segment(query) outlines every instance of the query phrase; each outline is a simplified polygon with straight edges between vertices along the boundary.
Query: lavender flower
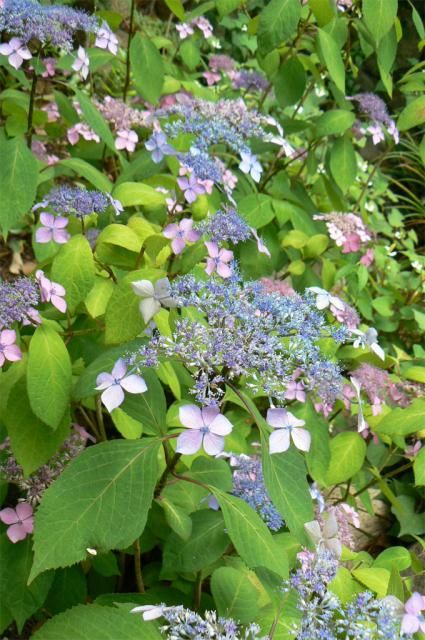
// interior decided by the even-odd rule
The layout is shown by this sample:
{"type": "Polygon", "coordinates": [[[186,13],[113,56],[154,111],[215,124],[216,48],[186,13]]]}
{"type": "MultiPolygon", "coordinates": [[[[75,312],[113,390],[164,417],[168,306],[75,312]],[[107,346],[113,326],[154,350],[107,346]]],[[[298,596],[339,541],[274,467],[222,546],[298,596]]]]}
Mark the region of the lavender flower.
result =
{"type": "Polygon", "coordinates": [[[177,452],[190,455],[196,453],[202,446],[208,455],[216,456],[224,450],[224,436],[228,435],[232,430],[232,425],[227,418],[220,413],[217,405],[207,406],[201,409],[195,405],[185,405],[179,408],[179,419],[183,426],[190,430],[182,433],[178,436],[176,450],[177,452]]]}
{"type": "Polygon", "coordinates": [[[177,255],[183,251],[187,243],[196,242],[200,237],[200,232],[193,230],[193,220],[189,218],[184,218],[178,223],[174,223],[167,225],[163,231],[163,235],[167,238],[172,240],[171,245],[173,252],[177,255]]]}
{"type": "Polygon", "coordinates": [[[283,527],[284,523],[280,514],[272,502],[265,486],[262,469],[261,462],[256,456],[252,457],[242,454],[238,456],[231,456],[230,463],[234,469],[233,474],[233,485],[232,494],[242,499],[256,511],[267,525],[270,530],[277,531],[283,527]]]}
{"type": "Polygon", "coordinates": [[[241,151],[241,161],[239,165],[240,170],[244,173],[250,175],[255,182],[260,182],[261,176],[263,170],[260,163],[258,161],[256,156],[249,151],[241,151]]]}
{"type": "Polygon", "coordinates": [[[15,322],[24,322],[32,318],[34,312],[34,308],[38,303],[40,299],[37,287],[31,279],[24,277],[10,282],[0,282],[0,328],[9,327],[15,322]]]}
{"type": "Polygon", "coordinates": [[[96,36],[95,46],[102,49],[106,49],[110,51],[113,55],[116,55],[118,51],[118,39],[114,33],[111,30],[108,24],[104,21],[101,26],[98,30],[96,36]]]}
{"type": "Polygon", "coordinates": [[[247,240],[251,237],[251,229],[242,217],[232,208],[224,208],[224,210],[219,210],[198,225],[197,229],[203,234],[207,235],[213,243],[228,241],[234,244],[247,240]]]}
{"type": "Polygon", "coordinates": [[[415,591],[405,604],[405,612],[402,621],[402,632],[408,634],[412,634],[420,631],[425,634],[425,618],[422,613],[425,609],[425,596],[423,596],[415,591]]]}
{"type": "Polygon", "coordinates": [[[28,60],[32,58],[32,55],[28,48],[24,45],[21,40],[15,37],[11,39],[9,43],[4,43],[0,45],[0,54],[3,55],[8,56],[8,61],[15,69],[19,69],[25,60],[28,60]]]}
{"type": "Polygon", "coordinates": [[[114,366],[111,374],[106,372],[100,373],[97,377],[96,381],[97,385],[96,390],[102,390],[101,399],[109,412],[121,405],[125,397],[124,391],[134,394],[138,394],[143,393],[147,390],[147,386],[143,378],[134,374],[127,375],[127,367],[123,359],[119,359],[114,366]]]}
{"type": "Polygon", "coordinates": [[[157,164],[160,163],[165,155],[174,155],[175,151],[168,143],[165,134],[161,131],[155,131],[150,138],[146,141],[145,146],[147,150],[151,152],[152,161],[157,164]]]}
{"type": "Polygon", "coordinates": [[[311,442],[311,435],[307,430],[302,428],[305,424],[305,421],[297,419],[292,413],[284,409],[272,408],[268,410],[266,420],[269,425],[276,429],[270,436],[269,441],[269,449],[271,454],[284,452],[288,450],[291,438],[296,448],[304,451],[309,451],[311,442]]]}
{"type": "Polygon", "coordinates": [[[371,93],[360,93],[353,96],[346,98],[357,102],[363,112],[372,120],[372,124],[367,127],[366,131],[372,134],[374,144],[378,144],[379,142],[384,140],[383,125],[387,128],[387,132],[391,135],[397,144],[399,141],[399,133],[395,123],[390,117],[385,103],[378,95],[371,93]]]}
{"type": "Polygon", "coordinates": [[[234,73],[232,77],[232,84],[235,89],[245,89],[248,91],[255,91],[260,92],[265,90],[268,86],[268,82],[266,77],[261,73],[255,71],[241,70],[234,73]]]}
{"type": "Polygon", "coordinates": [[[80,72],[82,78],[87,79],[89,72],[89,67],[90,61],[88,56],[85,50],[82,46],[78,46],[77,56],[72,66],[73,70],[80,72]]]}
{"type": "Polygon", "coordinates": [[[20,360],[22,357],[22,353],[20,349],[16,344],[16,333],[14,330],[7,329],[0,331],[0,369],[6,361],[14,362],[20,360]]]}
{"type": "Polygon", "coordinates": [[[207,247],[208,253],[207,263],[205,271],[209,275],[216,271],[222,278],[229,278],[232,274],[232,270],[229,264],[233,259],[234,255],[232,251],[225,249],[219,249],[218,245],[214,242],[205,242],[205,246],[207,247]]]}
{"type": "Polygon", "coordinates": [[[43,270],[37,270],[36,274],[36,278],[38,282],[40,291],[40,297],[42,302],[49,302],[57,309],[64,314],[67,308],[67,304],[64,298],[66,291],[64,287],[58,283],[49,280],[44,274],[43,270]]]}
{"type": "Polygon", "coordinates": [[[53,240],[55,242],[59,244],[66,244],[70,238],[70,234],[65,229],[69,221],[67,218],[60,216],[55,217],[54,215],[43,211],[40,215],[40,221],[42,225],[36,232],[35,238],[37,243],[47,243],[53,240]]]}
{"type": "Polygon", "coordinates": [[[104,213],[111,204],[111,199],[109,195],[99,191],[87,190],[81,187],[75,187],[63,185],[58,187],[54,187],[44,198],[42,202],[38,203],[33,209],[34,210],[44,207],[49,207],[56,213],[64,215],[74,215],[81,219],[93,213],[99,214],[104,213]]]}
{"type": "Polygon", "coordinates": [[[6,508],[0,511],[0,520],[5,524],[9,525],[6,534],[13,544],[26,538],[33,530],[33,510],[30,504],[24,503],[18,503],[15,509],[10,508],[6,508]]]}

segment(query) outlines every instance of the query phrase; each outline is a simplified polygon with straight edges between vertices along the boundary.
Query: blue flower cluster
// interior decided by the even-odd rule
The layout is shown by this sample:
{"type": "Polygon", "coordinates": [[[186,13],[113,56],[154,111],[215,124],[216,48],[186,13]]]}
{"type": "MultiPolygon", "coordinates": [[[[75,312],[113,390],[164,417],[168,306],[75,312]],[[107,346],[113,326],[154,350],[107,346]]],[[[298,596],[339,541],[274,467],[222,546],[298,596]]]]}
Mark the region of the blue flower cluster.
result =
{"type": "Polygon", "coordinates": [[[62,215],[72,215],[83,218],[94,213],[102,213],[113,203],[109,195],[96,190],[86,190],[85,188],[63,185],[58,187],[54,187],[35,208],[49,207],[56,213],[62,215]]]}
{"type": "Polygon", "coordinates": [[[301,372],[306,389],[333,399],[340,393],[342,382],[339,366],[323,357],[318,342],[322,337],[341,337],[339,329],[327,324],[323,313],[317,310],[313,296],[307,292],[303,295],[282,296],[265,292],[261,283],[244,283],[236,272],[227,281],[212,276],[207,282],[190,275],[176,279],[171,285],[171,294],[178,306],[183,307],[180,318],[175,321],[172,336],[166,337],[154,332],[150,342],[128,358],[128,363],[136,368],[155,365],[160,357],[175,359],[183,363],[196,380],[192,391],[203,405],[219,401],[223,395],[223,382],[245,377],[246,386],[255,392],[265,394],[279,403],[285,404],[285,393],[288,382],[292,380],[295,371],[301,372]],[[187,311],[187,307],[194,307],[200,315],[187,311]]]}
{"type": "Polygon", "coordinates": [[[293,573],[283,587],[284,591],[295,590],[298,596],[298,608],[302,615],[301,622],[294,632],[294,637],[300,640],[392,640],[400,637],[400,619],[391,599],[377,599],[369,592],[360,593],[346,605],[329,589],[329,585],[335,577],[338,569],[338,561],[332,553],[324,548],[320,548],[315,554],[307,552],[302,567],[293,573]]]}
{"type": "Polygon", "coordinates": [[[197,230],[206,235],[214,242],[218,243],[228,241],[234,244],[247,240],[252,237],[252,233],[250,227],[234,208],[229,207],[217,211],[211,216],[204,220],[197,226],[197,230]]]}
{"type": "Polygon", "coordinates": [[[83,11],[60,5],[42,5],[35,0],[4,0],[0,6],[0,31],[19,38],[22,43],[27,43],[32,40],[37,40],[44,46],[48,44],[68,50],[72,48],[74,39],[77,32],[96,33],[99,25],[97,19],[89,15],[83,11]]]}
{"type": "Polygon", "coordinates": [[[39,294],[38,289],[32,280],[25,277],[21,277],[12,282],[0,282],[0,329],[9,327],[15,322],[29,321],[34,311],[34,307],[39,303],[39,294]]]}
{"type": "Polygon", "coordinates": [[[242,454],[238,456],[232,456],[230,460],[231,466],[234,467],[233,476],[233,485],[232,494],[242,499],[258,513],[271,531],[279,531],[284,525],[284,521],[271,500],[264,483],[261,460],[256,457],[247,456],[242,454]]]}

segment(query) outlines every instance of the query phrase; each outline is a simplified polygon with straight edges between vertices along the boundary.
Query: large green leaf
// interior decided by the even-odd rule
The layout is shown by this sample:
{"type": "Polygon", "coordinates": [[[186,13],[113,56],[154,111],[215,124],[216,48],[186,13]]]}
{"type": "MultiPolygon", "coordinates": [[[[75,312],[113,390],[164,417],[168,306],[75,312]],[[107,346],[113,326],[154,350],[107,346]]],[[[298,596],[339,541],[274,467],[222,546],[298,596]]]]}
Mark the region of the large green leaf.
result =
{"type": "Polygon", "coordinates": [[[0,538],[0,600],[3,614],[7,611],[16,622],[20,634],[26,620],[36,612],[44,602],[53,579],[53,571],[38,577],[29,587],[27,583],[33,559],[30,537],[18,544],[12,544],[4,533],[0,538]]]}
{"type": "Polygon", "coordinates": [[[264,9],[260,12],[260,19],[258,29],[258,43],[259,49],[262,55],[267,54],[286,40],[295,36],[297,27],[301,13],[301,5],[299,0],[270,0],[264,9]]]}
{"type": "Polygon", "coordinates": [[[162,636],[152,623],[144,622],[140,615],[130,614],[127,610],[108,607],[94,604],[90,605],[80,605],[64,612],[47,621],[32,637],[35,640],[63,640],[67,639],[71,640],[137,640],[138,638],[146,640],[161,640],[162,636]]]}
{"type": "Polygon", "coordinates": [[[425,122],[425,96],[420,96],[408,104],[401,113],[398,119],[398,128],[402,131],[410,129],[414,127],[419,126],[425,122]]]}
{"type": "Polygon", "coordinates": [[[72,373],[70,357],[63,341],[54,329],[46,325],[41,325],[36,330],[30,342],[27,375],[27,387],[31,407],[37,417],[54,429],[58,427],[68,407],[70,399],[72,382],[72,373]]]}
{"type": "Polygon", "coordinates": [[[382,433],[390,435],[407,436],[416,432],[422,429],[424,424],[425,406],[425,398],[417,398],[406,408],[397,408],[388,413],[383,417],[375,428],[378,433],[382,433]]]}
{"type": "Polygon", "coordinates": [[[351,140],[347,137],[343,137],[335,141],[330,153],[330,168],[333,178],[340,189],[344,192],[346,192],[355,179],[357,171],[357,163],[354,149],[351,140]]]}
{"type": "Polygon", "coordinates": [[[316,136],[341,135],[352,126],[355,120],[355,116],[353,112],[341,109],[334,109],[336,110],[331,110],[324,113],[316,119],[316,136]]]}
{"type": "Polygon", "coordinates": [[[34,549],[35,556],[30,578],[31,580],[47,569],[68,566],[87,558],[87,548],[97,548],[101,553],[113,549],[121,549],[130,545],[143,531],[152,500],[157,474],[157,457],[160,444],[158,439],[138,440],[115,440],[90,447],[73,460],[56,481],[44,494],[35,518],[34,549]]]}
{"type": "Polygon", "coordinates": [[[107,344],[119,343],[133,339],[141,333],[145,326],[142,316],[139,309],[140,299],[134,292],[131,286],[131,282],[136,279],[129,273],[115,289],[107,305],[105,317],[105,340],[107,344]],[[123,311],[125,308],[125,323],[123,320],[123,311]]]}
{"type": "Polygon", "coordinates": [[[341,55],[340,47],[334,38],[330,34],[320,28],[318,31],[318,47],[320,55],[324,62],[329,72],[331,78],[339,90],[343,93],[345,93],[345,70],[343,61],[341,55]]]}
{"type": "Polygon", "coordinates": [[[10,140],[0,138],[0,227],[3,233],[7,234],[16,224],[22,215],[28,212],[33,204],[36,194],[38,175],[38,163],[22,138],[17,137],[10,140]]]}
{"type": "Polygon", "coordinates": [[[75,308],[86,296],[94,285],[95,279],[95,266],[92,251],[86,238],[83,235],[79,234],[72,237],[68,243],[62,246],[60,250],[54,259],[52,267],[51,276],[52,280],[62,285],[66,290],[66,299],[71,313],[75,308]]]}
{"type": "Polygon", "coordinates": [[[164,64],[161,55],[152,40],[137,33],[132,40],[130,48],[130,55],[131,67],[135,84],[137,89],[141,96],[154,105],[161,95],[164,79],[164,64]]]}
{"type": "Polygon", "coordinates": [[[282,577],[287,576],[288,570],[287,561],[280,548],[276,543],[268,528],[255,511],[245,502],[239,498],[225,493],[210,485],[211,491],[219,502],[223,515],[228,533],[237,551],[246,564],[251,568],[263,567],[277,573],[282,577]]]}
{"type": "Polygon", "coordinates": [[[422,447],[419,453],[415,458],[414,462],[414,466],[415,484],[418,486],[425,486],[425,447],[422,447]]]}
{"type": "Polygon", "coordinates": [[[165,202],[165,195],[150,186],[142,183],[130,182],[125,182],[118,185],[113,192],[113,196],[121,202],[124,207],[128,207],[132,206],[141,205],[148,207],[155,207],[159,206],[165,202]]]}
{"type": "Polygon", "coordinates": [[[363,0],[362,8],[363,10],[363,18],[365,23],[373,37],[377,44],[387,32],[388,33],[394,24],[397,15],[398,1],[396,0],[363,0]]]}
{"type": "Polygon", "coordinates": [[[330,441],[330,448],[331,456],[328,470],[326,474],[327,485],[337,484],[348,480],[354,476],[361,468],[366,454],[366,445],[365,441],[360,434],[353,432],[342,432],[330,441]]]}
{"type": "Polygon", "coordinates": [[[220,567],[214,571],[211,580],[211,589],[218,612],[220,615],[238,620],[243,623],[248,623],[254,621],[258,612],[258,604],[257,606],[258,593],[257,589],[247,579],[245,573],[237,570],[232,567],[220,567]]]}

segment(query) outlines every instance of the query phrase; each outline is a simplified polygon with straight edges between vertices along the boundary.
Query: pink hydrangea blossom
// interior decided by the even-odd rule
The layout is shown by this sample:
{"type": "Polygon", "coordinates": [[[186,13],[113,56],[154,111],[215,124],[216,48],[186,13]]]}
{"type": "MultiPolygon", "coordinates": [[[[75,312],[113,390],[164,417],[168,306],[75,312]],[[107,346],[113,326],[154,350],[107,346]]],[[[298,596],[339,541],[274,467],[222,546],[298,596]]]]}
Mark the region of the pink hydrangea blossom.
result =
{"type": "Polygon", "coordinates": [[[190,24],[186,23],[183,23],[176,25],[176,30],[178,31],[179,37],[182,41],[183,40],[190,36],[194,34],[194,30],[190,24]]]}
{"type": "Polygon", "coordinates": [[[297,382],[294,379],[287,384],[287,387],[285,393],[285,398],[289,400],[296,400],[303,403],[306,401],[306,395],[304,385],[302,381],[297,382]]]}
{"type": "Polygon", "coordinates": [[[63,286],[48,279],[42,270],[36,270],[36,278],[39,284],[41,300],[43,302],[49,302],[62,313],[65,313],[67,308],[67,304],[64,298],[66,291],[63,286]]]}
{"type": "Polygon", "coordinates": [[[204,184],[192,172],[186,177],[179,177],[177,180],[178,185],[183,192],[186,201],[190,204],[196,201],[198,195],[206,194],[206,189],[204,184]]]}
{"type": "Polygon", "coordinates": [[[187,243],[199,240],[201,234],[197,231],[193,230],[193,220],[189,218],[184,218],[178,223],[169,224],[163,231],[163,235],[167,238],[172,240],[171,245],[173,252],[177,255],[183,251],[187,243]]]}
{"type": "Polygon", "coordinates": [[[361,239],[358,234],[354,233],[350,233],[344,240],[342,246],[341,253],[345,254],[359,251],[361,244],[361,239]]]}
{"type": "Polygon", "coordinates": [[[54,77],[56,69],[57,61],[55,58],[51,57],[47,57],[42,60],[43,64],[45,67],[45,71],[42,73],[42,77],[46,78],[50,77],[54,77]]]}
{"type": "Polygon", "coordinates": [[[67,134],[68,141],[73,145],[77,144],[81,136],[85,141],[94,141],[99,144],[101,138],[85,123],[78,123],[72,127],[68,129],[67,134]]]}
{"type": "Polygon", "coordinates": [[[98,374],[96,381],[96,390],[104,391],[101,395],[101,399],[106,408],[110,412],[121,405],[125,398],[124,391],[134,394],[139,394],[143,393],[147,390],[147,386],[143,378],[135,374],[126,375],[127,371],[127,365],[123,359],[119,359],[115,364],[111,373],[105,372],[98,374]]]}
{"type": "Polygon", "coordinates": [[[192,22],[192,24],[196,26],[203,34],[205,38],[210,38],[213,34],[213,29],[211,24],[208,19],[202,16],[195,18],[192,22]]]}
{"type": "Polygon", "coordinates": [[[0,54],[8,57],[8,61],[15,69],[19,69],[25,60],[28,60],[32,58],[32,55],[28,48],[17,38],[13,37],[8,43],[4,43],[0,45],[0,54]]]}
{"type": "Polygon", "coordinates": [[[6,508],[0,511],[0,519],[4,524],[9,525],[6,533],[11,542],[15,543],[25,539],[30,534],[33,532],[33,510],[30,504],[23,502],[17,504],[15,509],[11,508],[6,508]]]}
{"type": "Polygon", "coordinates": [[[87,79],[89,72],[89,65],[90,61],[88,56],[83,46],[79,46],[77,53],[77,56],[72,66],[72,69],[80,73],[80,74],[83,79],[87,79]]]}
{"type": "Polygon", "coordinates": [[[223,248],[219,250],[217,243],[208,241],[205,245],[208,251],[209,257],[207,258],[206,273],[210,276],[215,270],[222,278],[228,278],[232,275],[232,271],[228,264],[233,260],[234,256],[233,252],[223,248]]]}
{"type": "Polygon", "coordinates": [[[311,435],[306,429],[302,428],[305,424],[305,421],[298,419],[291,413],[285,409],[272,408],[267,411],[266,422],[276,430],[270,435],[269,442],[269,450],[270,454],[285,452],[289,449],[291,439],[296,447],[303,451],[309,451],[311,442],[311,435]]]}
{"type": "Polygon", "coordinates": [[[359,263],[367,267],[369,267],[374,261],[374,253],[373,249],[370,248],[366,250],[365,254],[361,257],[359,263]]]}
{"type": "Polygon", "coordinates": [[[218,73],[211,71],[207,71],[202,74],[205,79],[206,79],[207,83],[208,86],[212,86],[220,81],[221,77],[222,76],[218,73]]]}
{"type": "Polygon", "coordinates": [[[5,330],[0,331],[0,367],[2,367],[6,360],[11,362],[20,360],[22,357],[22,353],[20,349],[16,344],[16,331],[8,329],[3,329],[5,330]]]}
{"type": "Polygon", "coordinates": [[[40,221],[42,225],[36,232],[35,238],[37,243],[47,243],[53,240],[55,242],[59,244],[66,244],[70,238],[70,234],[64,229],[68,224],[68,218],[61,216],[57,216],[57,217],[50,213],[42,212],[40,215],[40,221]]]}
{"type": "Polygon", "coordinates": [[[121,129],[117,131],[117,137],[115,141],[115,145],[116,149],[121,150],[126,150],[130,153],[135,151],[136,145],[138,141],[138,136],[136,132],[132,130],[121,129]]]}
{"type": "Polygon", "coordinates": [[[180,434],[177,440],[176,452],[190,455],[196,453],[202,446],[208,455],[216,456],[222,452],[224,448],[224,436],[230,434],[233,428],[231,423],[225,416],[220,413],[218,406],[208,406],[201,409],[195,405],[183,405],[179,411],[179,418],[182,425],[190,430],[180,434]]]}

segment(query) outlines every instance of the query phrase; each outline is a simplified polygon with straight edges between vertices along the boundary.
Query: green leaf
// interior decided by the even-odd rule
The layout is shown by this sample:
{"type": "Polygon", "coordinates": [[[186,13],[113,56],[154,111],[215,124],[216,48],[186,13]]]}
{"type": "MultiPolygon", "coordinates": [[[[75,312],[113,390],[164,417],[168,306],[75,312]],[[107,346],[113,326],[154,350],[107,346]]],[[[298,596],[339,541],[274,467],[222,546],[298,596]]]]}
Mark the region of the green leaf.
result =
{"type": "Polygon", "coordinates": [[[369,589],[377,594],[378,598],[382,598],[386,595],[390,576],[390,572],[386,569],[380,568],[360,568],[352,571],[352,574],[358,581],[369,589]]]}
{"type": "Polygon", "coordinates": [[[0,138],[0,228],[5,235],[16,225],[22,216],[29,211],[33,204],[36,194],[38,175],[38,165],[34,156],[28,148],[23,138],[16,137],[10,140],[0,138]]]}
{"type": "Polygon", "coordinates": [[[264,56],[286,40],[295,36],[301,13],[301,5],[299,0],[271,0],[261,12],[260,17],[257,34],[259,51],[264,56]]]}
{"type": "Polygon", "coordinates": [[[375,43],[379,43],[383,36],[391,29],[394,24],[397,14],[398,3],[397,0],[363,0],[363,5],[362,5],[364,21],[375,41],[375,43]]]}
{"type": "Polygon", "coordinates": [[[52,614],[57,614],[78,604],[82,604],[86,601],[87,593],[87,587],[86,578],[81,566],[77,565],[64,569],[59,569],[54,572],[54,578],[44,608],[52,614]]]}
{"type": "Polygon", "coordinates": [[[425,520],[422,513],[417,513],[416,502],[414,496],[400,495],[397,498],[397,505],[392,505],[391,510],[397,518],[400,524],[399,538],[407,535],[416,536],[421,536],[425,531],[425,520]]]}
{"type": "Polygon", "coordinates": [[[398,408],[394,409],[384,416],[375,428],[376,433],[383,433],[391,435],[406,436],[415,433],[423,428],[423,417],[425,414],[425,398],[417,398],[406,408],[398,408]]]}
{"type": "Polygon", "coordinates": [[[334,38],[324,30],[318,29],[317,41],[319,53],[327,68],[332,79],[339,90],[343,93],[345,93],[345,69],[341,54],[340,47],[334,38]]]}
{"type": "Polygon", "coordinates": [[[111,412],[111,417],[115,426],[124,438],[129,439],[136,439],[140,438],[142,434],[143,428],[140,422],[136,420],[127,414],[121,409],[117,408],[111,412]]]}
{"type": "Polygon", "coordinates": [[[166,401],[164,391],[155,373],[151,368],[142,369],[141,374],[145,381],[148,388],[146,392],[141,395],[127,394],[124,402],[120,408],[133,418],[142,424],[143,432],[150,435],[163,435],[166,431],[166,401]]]}
{"type": "Polygon", "coordinates": [[[21,633],[24,623],[43,605],[53,579],[53,572],[38,577],[29,587],[27,583],[33,559],[30,537],[17,544],[12,544],[4,533],[0,538],[0,563],[1,567],[0,578],[0,599],[3,613],[8,613],[16,622],[19,634],[21,633]]]}
{"type": "Polygon", "coordinates": [[[153,104],[157,103],[161,93],[164,81],[164,66],[162,58],[157,48],[149,38],[143,36],[138,32],[131,41],[130,54],[131,67],[135,86],[142,97],[149,102],[153,104]]]}
{"type": "Polygon", "coordinates": [[[398,598],[402,602],[406,601],[403,582],[403,580],[401,577],[400,572],[396,565],[392,565],[391,569],[390,578],[388,584],[387,591],[386,595],[392,595],[398,598]]]}
{"type": "Polygon", "coordinates": [[[71,312],[75,310],[76,306],[83,301],[93,286],[95,281],[95,266],[92,251],[86,238],[83,235],[79,234],[72,237],[69,242],[61,247],[53,262],[51,274],[51,279],[56,282],[62,285],[66,290],[65,298],[71,312]]]}
{"type": "Polygon", "coordinates": [[[185,20],[185,13],[183,5],[181,1],[182,0],[165,0],[165,3],[173,14],[177,16],[181,22],[185,20]]]}
{"type": "Polygon", "coordinates": [[[54,329],[47,325],[40,325],[36,329],[30,342],[27,375],[27,382],[28,394],[32,410],[38,418],[54,429],[58,427],[69,405],[72,382],[72,371],[70,357],[63,341],[54,329]]]}
{"type": "Polygon", "coordinates": [[[182,541],[181,537],[175,533],[171,534],[164,547],[163,563],[165,574],[169,571],[190,573],[198,571],[213,563],[222,556],[229,544],[229,539],[226,533],[222,513],[205,509],[191,514],[192,530],[190,538],[186,541],[182,541]]]}
{"type": "Polygon", "coordinates": [[[66,413],[62,424],[54,431],[38,418],[31,409],[27,393],[25,380],[23,379],[15,384],[10,394],[7,406],[7,410],[1,418],[6,426],[11,442],[12,452],[23,469],[25,477],[32,473],[52,457],[68,435],[70,419],[66,413]]]}
{"type": "Polygon", "coordinates": [[[391,570],[392,566],[394,565],[401,571],[408,569],[412,565],[412,560],[409,551],[405,547],[395,546],[384,550],[379,555],[373,563],[373,567],[379,567],[391,570]]]}
{"type": "Polygon", "coordinates": [[[425,447],[422,447],[419,453],[414,460],[414,466],[415,484],[418,486],[425,486],[425,447]]]}
{"type": "Polygon", "coordinates": [[[330,450],[331,456],[328,470],[326,474],[327,485],[338,484],[351,478],[361,469],[366,453],[366,443],[360,434],[352,432],[342,432],[330,440],[330,450]]]}
{"type": "Polygon", "coordinates": [[[408,104],[400,114],[397,124],[400,131],[404,131],[423,124],[425,121],[425,96],[420,96],[408,104]]]}
{"type": "Polygon", "coordinates": [[[354,181],[357,173],[357,163],[354,149],[351,140],[346,136],[335,141],[330,154],[330,169],[333,177],[336,183],[343,193],[345,193],[354,181]]]}
{"type": "Polygon", "coordinates": [[[74,89],[75,95],[77,99],[84,117],[88,124],[93,130],[112,152],[116,154],[117,152],[114,139],[110,129],[103,117],[88,96],[78,89],[74,89]]]}
{"type": "Polygon", "coordinates": [[[131,281],[136,279],[133,274],[129,274],[123,280],[115,289],[107,305],[105,316],[105,342],[109,344],[125,342],[139,335],[145,326],[144,322],[139,309],[140,299],[134,292],[131,286],[131,281]],[[123,322],[123,311],[125,308],[125,322],[123,322]]]}
{"type": "Polygon", "coordinates": [[[283,517],[289,529],[298,539],[306,544],[308,540],[303,525],[314,518],[312,502],[306,477],[306,470],[304,460],[301,454],[292,447],[284,453],[270,455],[267,450],[267,445],[264,443],[262,461],[265,485],[273,503],[283,517]]]}
{"type": "Polygon", "coordinates": [[[78,175],[84,178],[97,189],[104,192],[110,193],[113,185],[106,175],[102,173],[91,164],[80,158],[65,158],[58,163],[58,166],[63,166],[73,170],[78,175]]]}
{"type": "Polygon", "coordinates": [[[163,508],[166,521],[172,530],[184,541],[188,541],[192,533],[192,521],[190,517],[180,506],[176,505],[163,496],[159,501],[160,506],[163,508]]]}
{"type": "Polygon", "coordinates": [[[187,39],[181,44],[180,49],[180,54],[183,62],[190,71],[195,70],[200,63],[201,57],[199,48],[196,43],[193,39],[187,39]]]}
{"type": "Polygon", "coordinates": [[[353,112],[341,109],[334,109],[336,110],[327,111],[317,118],[316,123],[316,136],[319,137],[331,135],[341,135],[352,126],[355,120],[355,115],[353,112]]]}
{"type": "Polygon", "coordinates": [[[68,638],[74,640],[132,640],[143,637],[143,640],[161,640],[162,636],[152,623],[145,622],[137,615],[131,615],[127,610],[102,606],[95,604],[80,605],[63,612],[44,623],[42,627],[32,635],[33,640],[56,640],[68,638]]]}
{"type": "Polygon", "coordinates": [[[275,216],[275,212],[273,208],[273,201],[269,196],[261,194],[253,194],[242,198],[238,204],[238,210],[241,215],[248,224],[250,226],[256,229],[258,229],[266,225],[273,220],[275,216]]]}
{"type": "Polygon", "coordinates": [[[204,484],[210,484],[224,491],[231,491],[233,487],[232,475],[228,464],[223,460],[215,458],[205,457],[198,457],[192,464],[190,471],[187,475],[192,478],[204,484]]]}
{"type": "Polygon", "coordinates": [[[94,285],[86,297],[84,303],[89,315],[93,318],[97,318],[105,314],[106,308],[110,298],[114,290],[114,284],[112,280],[108,278],[98,277],[95,281],[94,285]]]}
{"type": "Polygon", "coordinates": [[[244,573],[231,567],[221,567],[215,570],[211,578],[211,590],[218,612],[222,616],[229,617],[238,620],[242,623],[248,623],[254,621],[258,612],[257,598],[258,600],[258,591],[247,579],[244,573]]]}
{"type": "Polygon", "coordinates": [[[130,251],[138,253],[142,247],[142,242],[136,232],[127,225],[119,224],[110,224],[104,228],[98,237],[96,243],[97,250],[102,243],[110,244],[122,247],[130,251]]]}
{"type": "Polygon", "coordinates": [[[228,533],[237,551],[249,568],[264,567],[278,574],[282,577],[286,577],[288,573],[288,567],[286,558],[279,549],[268,528],[258,515],[249,505],[239,498],[225,493],[210,485],[211,492],[216,496],[221,508],[228,533]]]}
{"type": "Polygon", "coordinates": [[[152,499],[158,471],[157,459],[160,443],[157,439],[138,440],[114,440],[89,447],[69,464],[55,482],[45,492],[35,517],[34,550],[35,555],[30,580],[47,569],[69,566],[87,558],[87,548],[96,548],[103,554],[111,549],[122,549],[130,545],[143,531],[152,499]]]}
{"type": "Polygon", "coordinates": [[[320,27],[325,25],[336,17],[336,6],[332,0],[308,0],[309,7],[310,7],[320,27]]]}
{"type": "Polygon", "coordinates": [[[154,188],[142,183],[130,182],[125,182],[118,185],[114,190],[113,197],[119,200],[124,207],[142,205],[146,207],[156,207],[165,203],[165,195],[157,191],[154,188]]]}
{"type": "Polygon", "coordinates": [[[216,4],[217,10],[220,16],[226,15],[232,12],[241,6],[244,0],[216,0],[216,4]]]}
{"type": "Polygon", "coordinates": [[[295,104],[302,96],[304,92],[306,84],[306,76],[304,68],[298,57],[293,57],[282,64],[273,79],[273,83],[277,100],[282,107],[284,107],[295,104]]]}

